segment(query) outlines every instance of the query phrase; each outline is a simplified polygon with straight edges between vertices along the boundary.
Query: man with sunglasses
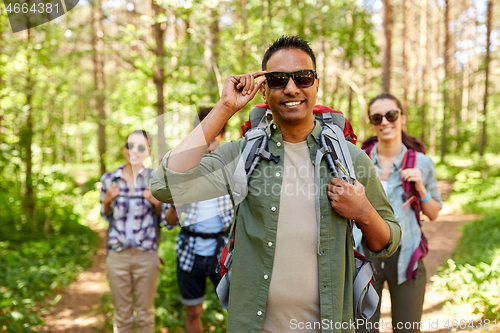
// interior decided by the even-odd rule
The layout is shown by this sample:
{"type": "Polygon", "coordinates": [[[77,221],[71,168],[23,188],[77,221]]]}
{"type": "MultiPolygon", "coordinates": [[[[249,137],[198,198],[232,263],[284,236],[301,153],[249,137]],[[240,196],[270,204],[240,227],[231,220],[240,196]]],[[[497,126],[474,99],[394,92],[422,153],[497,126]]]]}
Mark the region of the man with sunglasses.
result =
{"type": "Polygon", "coordinates": [[[320,124],[314,122],[313,111],[316,101],[319,83],[316,73],[315,57],[307,42],[296,36],[283,36],[273,43],[263,56],[262,71],[250,74],[230,76],[225,83],[221,98],[209,116],[178,146],[166,155],[152,182],[153,196],[164,202],[187,202],[210,198],[227,193],[228,188],[237,193],[233,176],[240,163],[239,158],[245,139],[224,145],[212,154],[203,156],[203,152],[227,120],[251,101],[258,90],[272,111],[273,120],[267,130],[269,139],[267,148],[273,159],[263,159],[257,167],[248,186],[248,193],[238,207],[229,302],[228,332],[281,332],[354,332],[356,324],[353,319],[353,282],[355,274],[354,260],[348,219],[356,220],[364,234],[363,242],[369,253],[375,256],[388,256],[394,252],[400,239],[400,228],[370,160],[358,147],[348,144],[358,180],[352,185],[331,176],[325,161],[315,167],[316,153],[319,149],[320,124]],[[320,189],[315,186],[315,173],[319,174],[320,189]]]}

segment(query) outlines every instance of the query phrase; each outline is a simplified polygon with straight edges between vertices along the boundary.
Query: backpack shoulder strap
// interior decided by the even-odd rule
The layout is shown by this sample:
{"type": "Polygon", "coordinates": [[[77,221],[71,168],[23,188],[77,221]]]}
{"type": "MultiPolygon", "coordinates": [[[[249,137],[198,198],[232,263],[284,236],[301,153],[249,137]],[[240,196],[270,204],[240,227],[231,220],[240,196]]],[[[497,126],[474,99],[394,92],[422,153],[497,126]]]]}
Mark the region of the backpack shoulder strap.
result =
{"type": "Polygon", "coordinates": [[[248,182],[250,179],[252,174],[262,158],[273,161],[278,164],[279,156],[275,156],[267,151],[268,141],[268,136],[266,129],[272,117],[271,111],[266,109],[265,112],[260,108],[253,108],[251,112],[256,111],[260,112],[260,117],[252,118],[252,121],[258,121],[257,127],[249,129],[245,133],[245,143],[233,177],[235,185],[232,191],[233,202],[236,206],[245,198],[248,192],[248,182]]]}
{"type": "Polygon", "coordinates": [[[338,113],[329,112],[325,113],[318,113],[314,115],[315,119],[319,121],[323,128],[320,137],[321,146],[325,151],[325,156],[330,169],[335,177],[352,183],[352,180],[356,178],[352,163],[352,159],[347,145],[343,130],[345,122],[344,114],[338,113]]]}

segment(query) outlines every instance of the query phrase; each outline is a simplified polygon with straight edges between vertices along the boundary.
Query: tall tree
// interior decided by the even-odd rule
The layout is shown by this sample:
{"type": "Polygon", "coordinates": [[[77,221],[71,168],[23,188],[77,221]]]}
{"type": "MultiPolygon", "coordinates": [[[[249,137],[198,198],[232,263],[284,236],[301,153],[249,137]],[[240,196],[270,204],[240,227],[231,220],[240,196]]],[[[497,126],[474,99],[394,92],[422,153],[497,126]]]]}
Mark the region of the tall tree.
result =
{"type": "Polygon", "coordinates": [[[28,48],[27,46],[26,63],[26,102],[25,107],[27,110],[26,124],[23,131],[24,136],[25,162],[26,171],[25,180],[25,211],[27,220],[32,222],[32,233],[37,233],[37,228],[35,212],[36,202],[34,193],[33,174],[33,159],[32,157],[33,153],[32,149],[34,129],[33,128],[33,106],[32,102],[33,96],[33,88],[34,86],[32,70],[32,56],[31,51],[32,47],[29,45],[31,42],[31,30],[27,28],[26,32],[28,48]]]}
{"type": "Polygon", "coordinates": [[[432,66],[431,89],[432,89],[431,102],[431,108],[432,116],[430,132],[430,154],[435,156],[436,150],[436,141],[437,135],[436,131],[437,115],[437,111],[439,88],[439,65],[438,60],[439,56],[440,36],[440,11],[439,0],[435,0],[433,14],[433,43],[432,66]]]}
{"type": "Polygon", "coordinates": [[[102,22],[104,17],[100,0],[92,0],[91,15],[92,43],[92,53],[95,93],[95,104],[98,114],[98,145],[100,161],[100,173],[103,174],[106,172],[106,164],[105,160],[106,150],[105,125],[106,116],[105,113],[105,87],[104,64],[104,57],[103,53],[104,49],[103,37],[104,33],[102,22]]]}
{"type": "Polygon", "coordinates": [[[441,149],[440,156],[441,162],[444,162],[444,158],[446,153],[446,138],[447,128],[446,123],[448,114],[451,114],[450,109],[449,86],[450,88],[450,49],[451,51],[450,42],[450,33],[449,29],[450,15],[450,0],[445,0],[444,19],[445,46],[444,49],[444,63],[445,75],[443,87],[443,100],[444,104],[442,120],[441,139],[441,149]]]}
{"type": "Polygon", "coordinates": [[[479,63],[477,49],[477,9],[474,2],[471,5],[472,13],[470,17],[471,41],[472,41],[471,68],[472,73],[471,84],[471,91],[470,95],[471,99],[470,103],[471,105],[471,118],[472,130],[475,134],[477,130],[477,120],[479,99],[478,86],[478,80],[477,75],[479,68],[479,63]]]}
{"type": "Polygon", "coordinates": [[[385,94],[390,92],[391,60],[391,54],[392,32],[392,9],[391,0],[382,0],[384,13],[383,18],[383,28],[384,34],[382,50],[382,90],[385,94]]]}
{"type": "MultiPolygon", "coordinates": [[[[470,46],[467,46],[463,48],[462,52],[466,54],[465,57],[465,61],[462,66],[462,94],[460,118],[463,125],[459,127],[461,136],[464,138],[467,132],[469,111],[469,97],[470,75],[470,59],[469,55],[470,51],[470,46]]],[[[465,21],[464,36],[466,40],[470,40],[470,26],[471,22],[470,13],[471,3],[470,5],[470,0],[467,0],[466,3],[465,17],[465,21]]]]}
{"type": "Polygon", "coordinates": [[[403,106],[406,112],[408,112],[410,104],[408,94],[409,96],[409,89],[411,76],[409,72],[410,64],[410,53],[412,49],[411,44],[411,34],[409,33],[413,28],[413,13],[411,4],[411,0],[403,0],[403,37],[402,35],[403,41],[402,53],[403,67],[402,83],[403,91],[403,106]]]}
{"type": "Polygon", "coordinates": [[[161,159],[166,153],[166,145],[165,132],[164,113],[165,109],[164,94],[165,79],[164,64],[165,53],[164,42],[164,38],[165,28],[163,27],[161,22],[158,22],[160,17],[165,15],[165,10],[154,1],[156,0],[151,0],[151,7],[156,21],[152,27],[152,38],[155,44],[154,51],[155,58],[154,75],[153,80],[156,87],[157,97],[156,105],[158,132],[158,155],[161,159]]]}
{"type": "Polygon", "coordinates": [[[427,15],[428,5],[427,0],[420,0],[420,43],[419,47],[420,57],[420,65],[422,68],[422,76],[420,88],[421,93],[420,114],[421,124],[420,122],[421,130],[421,140],[426,143],[426,130],[427,124],[426,120],[427,106],[427,98],[428,82],[427,69],[428,65],[427,56],[427,15]]]}
{"type": "Polygon", "coordinates": [[[209,36],[205,40],[205,51],[204,55],[207,68],[207,72],[209,76],[209,81],[207,87],[212,101],[218,100],[219,96],[220,83],[219,76],[219,50],[220,38],[219,15],[217,7],[213,8],[207,7],[206,10],[207,16],[210,20],[209,36]]]}
{"type": "Polygon", "coordinates": [[[493,4],[493,0],[489,0],[487,7],[487,36],[486,47],[485,70],[485,89],[483,103],[483,114],[481,130],[481,138],[479,148],[480,157],[484,155],[486,143],[486,135],[487,113],[488,97],[489,79],[489,75],[491,56],[491,40],[492,24],[493,4]]]}

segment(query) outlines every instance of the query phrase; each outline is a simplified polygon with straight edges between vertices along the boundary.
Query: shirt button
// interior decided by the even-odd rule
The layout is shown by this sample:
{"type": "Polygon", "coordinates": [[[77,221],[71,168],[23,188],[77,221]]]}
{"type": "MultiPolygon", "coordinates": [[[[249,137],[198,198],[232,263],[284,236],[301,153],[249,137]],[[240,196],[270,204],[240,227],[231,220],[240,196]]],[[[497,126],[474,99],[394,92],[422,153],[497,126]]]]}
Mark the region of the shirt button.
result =
{"type": "Polygon", "coordinates": [[[272,247],[273,243],[272,242],[268,242],[268,246],[271,247],[272,247]]]}
{"type": "Polygon", "coordinates": [[[273,212],[276,211],[277,208],[274,206],[272,207],[271,208],[271,209],[273,212]]]}
{"type": "Polygon", "coordinates": [[[257,314],[259,316],[263,315],[262,314],[262,311],[258,311],[257,314]]]}
{"type": "Polygon", "coordinates": [[[278,148],[279,147],[281,146],[281,142],[277,142],[276,144],[278,148]]]}
{"type": "Polygon", "coordinates": [[[269,278],[268,275],[264,275],[264,279],[267,280],[269,278]]]}
{"type": "Polygon", "coordinates": [[[276,177],[280,177],[281,175],[280,171],[279,173],[278,171],[275,175],[276,177]]]}
{"type": "Polygon", "coordinates": [[[273,129],[276,129],[277,128],[276,124],[273,124],[273,129]]]}

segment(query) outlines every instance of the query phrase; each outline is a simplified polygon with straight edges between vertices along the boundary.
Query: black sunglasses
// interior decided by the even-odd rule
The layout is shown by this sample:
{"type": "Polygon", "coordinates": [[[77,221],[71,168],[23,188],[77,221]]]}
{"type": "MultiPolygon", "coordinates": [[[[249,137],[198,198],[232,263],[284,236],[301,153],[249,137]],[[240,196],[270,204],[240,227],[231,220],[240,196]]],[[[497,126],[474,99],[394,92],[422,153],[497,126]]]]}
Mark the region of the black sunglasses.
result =
{"type": "MultiPolygon", "coordinates": [[[[134,147],[134,143],[130,143],[126,142],[124,147],[128,150],[132,150],[134,147]]],[[[146,146],[142,144],[139,144],[137,147],[138,151],[140,152],[144,152],[146,150],[146,146]]]]}
{"type": "Polygon", "coordinates": [[[314,82],[317,77],[316,71],[311,69],[306,69],[304,70],[300,70],[293,72],[283,72],[279,71],[271,72],[265,74],[266,82],[270,89],[281,89],[285,87],[288,83],[291,76],[297,87],[306,88],[312,86],[314,82]]]}
{"type": "Polygon", "coordinates": [[[401,110],[390,110],[384,115],[378,114],[370,115],[369,118],[371,124],[375,125],[379,125],[381,124],[384,117],[390,122],[395,122],[398,118],[400,111],[401,110]]]}

